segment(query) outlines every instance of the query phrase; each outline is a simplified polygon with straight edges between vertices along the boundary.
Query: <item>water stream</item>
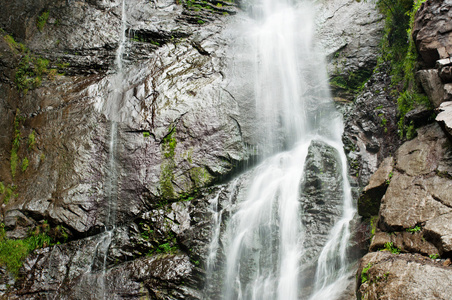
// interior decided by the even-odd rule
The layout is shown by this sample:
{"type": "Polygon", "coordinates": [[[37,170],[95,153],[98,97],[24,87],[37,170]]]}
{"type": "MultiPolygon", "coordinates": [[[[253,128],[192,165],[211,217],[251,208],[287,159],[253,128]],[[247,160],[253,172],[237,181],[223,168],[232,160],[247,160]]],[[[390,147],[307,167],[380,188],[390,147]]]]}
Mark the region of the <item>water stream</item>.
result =
{"type": "MultiPolygon", "coordinates": [[[[223,251],[225,257],[222,299],[290,300],[295,299],[334,299],[340,296],[349,283],[350,263],[347,257],[347,247],[350,237],[350,223],[355,213],[348,179],[347,162],[341,139],[343,130],[342,117],[336,110],[329,94],[324,59],[315,43],[315,7],[310,1],[270,0],[258,0],[253,5],[252,14],[243,30],[245,38],[253,52],[255,101],[265,160],[253,171],[245,199],[238,204],[235,212],[227,222],[227,227],[222,237],[214,229],[208,262],[209,267],[219,251],[223,251]],[[316,250],[316,262],[306,261],[307,249],[306,213],[301,204],[301,191],[307,175],[307,158],[313,147],[320,144],[329,148],[339,168],[336,180],[342,184],[337,196],[340,200],[336,208],[338,212],[331,225],[329,235],[324,237],[325,243],[316,250]],[[315,270],[315,278],[305,278],[307,273],[302,271],[313,265],[315,270]],[[219,238],[223,242],[222,250],[217,246],[219,238]]],[[[219,221],[217,213],[214,222],[217,229],[219,221]]],[[[329,204],[330,199],[322,199],[329,204]]],[[[206,299],[210,299],[208,291],[206,299]]]]}
{"type": "Polygon", "coordinates": [[[117,154],[118,124],[121,120],[120,111],[123,94],[124,78],[123,59],[126,43],[126,7],[125,0],[121,1],[121,17],[120,38],[115,60],[116,74],[112,75],[110,82],[111,90],[106,99],[98,109],[102,113],[106,115],[110,122],[110,127],[108,139],[108,152],[106,168],[106,178],[104,190],[105,210],[104,231],[99,234],[96,238],[95,250],[92,254],[92,259],[86,271],[81,277],[77,287],[74,290],[75,297],[82,299],[88,298],[93,299],[109,299],[109,294],[105,280],[107,268],[107,259],[111,244],[115,234],[119,184],[118,177],[117,154]]]}

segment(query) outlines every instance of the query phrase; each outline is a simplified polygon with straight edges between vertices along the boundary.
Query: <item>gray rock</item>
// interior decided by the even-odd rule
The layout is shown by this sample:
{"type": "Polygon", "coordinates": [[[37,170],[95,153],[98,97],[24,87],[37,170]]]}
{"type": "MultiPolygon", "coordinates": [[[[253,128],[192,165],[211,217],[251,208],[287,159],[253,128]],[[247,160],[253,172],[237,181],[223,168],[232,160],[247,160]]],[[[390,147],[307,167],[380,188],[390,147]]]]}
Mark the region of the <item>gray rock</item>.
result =
{"type": "Polygon", "coordinates": [[[452,56],[452,47],[450,44],[450,40],[452,35],[450,22],[449,21],[452,16],[452,4],[448,1],[441,1],[435,0],[423,4],[415,15],[414,26],[412,33],[418,51],[426,68],[433,68],[438,59],[446,59],[452,56]]]}
{"type": "Polygon", "coordinates": [[[440,262],[436,262],[428,258],[410,254],[393,254],[386,252],[375,252],[367,254],[362,260],[357,275],[357,295],[359,299],[449,299],[452,292],[452,286],[449,284],[452,279],[452,269],[448,267],[443,267],[440,262]]]}
{"type": "MultiPolygon", "coordinates": [[[[447,213],[449,214],[444,214],[437,217],[426,222],[425,228],[426,234],[440,250],[439,254],[447,253],[452,251],[452,226],[450,222],[452,217],[452,213],[447,213]]],[[[445,190],[452,191],[452,185],[450,185],[445,187],[445,190]]]]}
{"type": "Polygon", "coordinates": [[[318,21],[321,25],[318,33],[318,37],[325,51],[326,55],[330,61],[328,67],[328,72],[330,76],[337,75],[347,77],[351,74],[364,70],[373,70],[378,56],[378,48],[384,24],[382,16],[371,2],[347,0],[348,1],[321,1],[319,5],[322,7],[318,16],[318,21]]]}
{"type": "Polygon", "coordinates": [[[349,169],[351,174],[356,180],[357,185],[363,187],[367,185],[371,176],[382,162],[384,158],[394,154],[400,143],[397,131],[398,131],[396,114],[397,108],[395,102],[390,94],[386,92],[386,85],[390,83],[390,78],[383,73],[376,73],[371,77],[362,93],[357,97],[353,106],[345,112],[345,127],[343,140],[349,161],[349,169]]]}
{"type": "Polygon", "coordinates": [[[433,255],[441,252],[430,242],[425,239],[423,235],[427,232],[425,231],[420,231],[411,233],[406,231],[390,233],[386,232],[377,232],[372,239],[370,244],[369,251],[372,252],[378,251],[386,248],[387,243],[392,243],[393,247],[399,248],[401,252],[414,253],[419,253],[425,255],[433,255]]]}
{"type": "Polygon", "coordinates": [[[363,217],[367,218],[378,215],[380,207],[381,199],[385,193],[387,189],[389,183],[393,175],[393,171],[394,159],[391,157],[387,157],[381,164],[375,173],[371,177],[367,186],[363,190],[358,200],[358,214],[363,217]]]}
{"type": "Polygon", "coordinates": [[[452,101],[448,101],[450,102],[445,102],[440,105],[438,109],[439,112],[436,118],[436,122],[437,121],[444,127],[446,131],[449,135],[449,137],[452,137],[452,101]]]}

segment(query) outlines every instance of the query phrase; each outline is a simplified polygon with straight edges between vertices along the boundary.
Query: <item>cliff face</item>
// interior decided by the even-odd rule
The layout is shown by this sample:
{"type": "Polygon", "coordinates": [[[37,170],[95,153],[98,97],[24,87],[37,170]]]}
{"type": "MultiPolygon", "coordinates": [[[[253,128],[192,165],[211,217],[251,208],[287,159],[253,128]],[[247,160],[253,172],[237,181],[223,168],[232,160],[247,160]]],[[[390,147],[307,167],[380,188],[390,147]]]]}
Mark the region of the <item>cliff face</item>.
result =
{"type": "MultiPolygon", "coordinates": [[[[41,248],[28,255],[17,277],[2,268],[2,294],[9,299],[38,299],[57,295],[61,298],[101,298],[105,295],[118,298],[200,299],[205,278],[207,253],[213,225],[213,214],[236,200],[238,192],[227,182],[239,172],[252,166],[259,155],[259,131],[254,120],[253,88],[247,79],[251,67],[245,53],[239,53],[234,46],[240,37],[237,22],[246,12],[247,3],[236,4],[222,1],[197,2],[193,1],[83,1],[41,0],[31,4],[26,1],[0,1],[0,6],[9,13],[0,15],[0,24],[5,31],[1,40],[0,125],[0,173],[2,209],[1,220],[6,231],[3,242],[45,233],[49,240],[40,243],[41,248]],[[216,198],[221,205],[214,209],[210,204],[216,198]]],[[[329,68],[334,75],[349,78],[351,73],[368,73],[376,63],[376,50],[382,26],[381,19],[372,4],[338,0],[320,3],[319,36],[331,61],[329,68]]],[[[308,241],[311,258],[317,255],[316,241],[325,239],[332,222],[329,218],[318,218],[319,208],[304,203],[312,218],[311,227],[322,229],[308,241]]],[[[321,181],[334,182],[332,174],[310,174],[306,181],[314,186],[321,181]]],[[[330,157],[326,149],[310,154],[311,166],[317,167],[319,156],[330,157]]],[[[336,87],[341,98],[354,94],[336,87]]],[[[327,207],[321,215],[338,213],[327,207]]]]}
{"type": "MultiPolygon", "coordinates": [[[[206,278],[213,293],[219,293],[221,274],[207,274],[207,259],[211,237],[231,213],[245,191],[248,172],[231,182],[241,171],[252,168],[260,155],[260,128],[256,126],[252,84],[247,78],[251,71],[249,52],[236,47],[243,44],[238,24],[249,12],[246,0],[238,4],[222,1],[134,1],[76,0],[0,1],[0,6],[9,13],[0,16],[3,37],[0,41],[0,141],[1,220],[6,230],[2,241],[26,238],[42,231],[51,239],[29,254],[17,276],[0,267],[1,292],[7,299],[40,299],[48,296],[73,299],[102,298],[105,294],[114,298],[201,299],[206,278]]],[[[353,104],[340,105],[346,117],[344,139],[355,189],[366,185],[358,203],[359,213],[375,225],[369,253],[362,260],[358,271],[357,296],[367,299],[396,298],[449,298],[452,273],[450,269],[452,201],[451,90],[451,1],[427,1],[416,16],[413,34],[421,59],[418,79],[437,112],[437,122],[418,128],[416,138],[401,145],[397,132],[397,101],[389,92],[390,76],[383,71],[372,75],[383,26],[382,17],[371,3],[359,3],[353,0],[319,1],[317,39],[326,52],[333,96],[339,104],[354,99],[362,83],[368,81],[353,104]]],[[[308,217],[305,261],[314,260],[338,213],[333,200],[328,206],[323,202],[338,190],[337,169],[330,148],[315,144],[309,154],[301,201],[308,217]]],[[[218,252],[219,261],[225,260],[224,253],[218,252]]]]}
{"type": "Polygon", "coordinates": [[[451,79],[449,75],[452,44],[451,5],[450,1],[427,1],[421,6],[416,15],[412,34],[420,57],[420,70],[417,76],[433,107],[437,109],[436,122],[417,129],[417,137],[401,145],[392,157],[388,157],[372,177],[358,203],[362,216],[369,217],[378,213],[378,217],[372,219],[373,228],[369,254],[365,255],[361,262],[357,275],[357,297],[364,299],[409,299],[449,299],[452,292],[450,285],[452,271],[450,267],[451,249],[450,243],[452,214],[452,146],[450,132],[450,91],[451,79]]]}

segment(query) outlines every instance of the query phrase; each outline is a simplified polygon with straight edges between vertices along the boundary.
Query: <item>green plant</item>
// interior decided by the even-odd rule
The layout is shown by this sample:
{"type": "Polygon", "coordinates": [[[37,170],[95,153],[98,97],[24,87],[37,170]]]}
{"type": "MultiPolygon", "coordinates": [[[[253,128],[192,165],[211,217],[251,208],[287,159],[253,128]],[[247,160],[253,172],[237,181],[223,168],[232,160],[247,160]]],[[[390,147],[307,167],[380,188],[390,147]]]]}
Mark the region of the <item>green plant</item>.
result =
{"type": "Polygon", "coordinates": [[[386,180],[386,184],[389,185],[391,180],[393,176],[393,172],[391,171],[388,175],[388,179],[386,180]]]}
{"type": "Polygon", "coordinates": [[[0,225],[0,265],[5,266],[10,273],[17,277],[19,270],[28,254],[38,248],[47,247],[52,245],[52,238],[47,234],[49,226],[45,224],[37,227],[33,233],[32,231],[26,239],[11,239],[7,238],[3,222],[0,225]]]}
{"type": "Polygon", "coordinates": [[[153,234],[154,230],[152,230],[148,224],[141,222],[140,221],[139,225],[142,229],[143,230],[140,234],[143,239],[149,240],[150,238],[153,234]]]}
{"type": "Polygon", "coordinates": [[[9,185],[5,188],[4,192],[4,196],[5,194],[3,201],[4,204],[8,204],[12,197],[18,196],[18,194],[14,194],[15,189],[16,191],[16,186],[13,186],[9,185]]]}
{"type": "Polygon", "coordinates": [[[12,51],[16,52],[17,50],[17,44],[13,37],[9,35],[5,35],[4,38],[5,41],[8,45],[12,51]]]}
{"type": "Polygon", "coordinates": [[[378,222],[378,216],[373,216],[370,218],[371,234],[371,238],[375,235],[378,222]]]}
{"type": "Polygon", "coordinates": [[[405,116],[407,112],[420,105],[424,105],[428,108],[430,105],[425,95],[420,94],[416,85],[414,76],[416,69],[417,52],[411,35],[411,31],[414,23],[414,17],[420,6],[426,0],[378,0],[377,5],[381,12],[386,16],[384,36],[380,45],[380,49],[381,55],[378,62],[378,66],[385,65],[389,65],[393,92],[398,99],[398,111],[399,118],[398,125],[400,138],[406,137],[410,138],[414,137],[414,126],[410,127],[405,123],[405,116]]]}
{"type": "Polygon", "coordinates": [[[438,254],[431,254],[428,256],[432,259],[436,259],[440,258],[440,255],[438,254]]]}
{"type": "Polygon", "coordinates": [[[28,139],[28,148],[31,149],[35,146],[36,142],[35,137],[35,132],[33,129],[32,133],[29,134],[28,139]]]}
{"type": "Polygon", "coordinates": [[[368,272],[369,270],[372,266],[372,264],[370,263],[368,263],[367,266],[362,269],[361,276],[361,282],[362,284],[368,281],[369,280],[369,276],[368,272]]]}
{"type": "Polygon", "coordinates": [[[18,108],[16,111],[16,115],[15,115],[13,128],[14,132],[14,136],[12,144],[11,154],[10,159],[10,163],[12,178],[14,178],[16,173],[18,158],[18,153],[20,145],[20,120],[21,122],[22,118],[20,115],[20,111],[18,108]]]}
{"type": "Polygon", "coordinates": [[[38,30],[42,32],[47,22],[49,17],[49,13],[48,11],[44,11],[37,19],[36,24],[38,30]]]}
{"type": "Polygon", "coordinates": [[[0,195],[4,193],[5,191],[5,187],[3,183],[4,182],[0,182],[0,195]]]}
{"type": "Polygon", "coordinates": [[[25,157],[22,161],[22,172],[25,172],[27,170],[29,163],[29,161],[27,157],[25,157]]]}
{"type": "Polygon", "coordinates": [[[177,252],[178,248],[176,245],[171,246],[171,245],[168,241],[167,243],[161,244],[155,249],[155,253],[162,253],[169,254],[177,252]]]}
{"type": "Polygon", "coordinates": [[[146,138],[150,136],[150,132],[148,131],[144,131],[143,133],[143,137],[146,138]]]}
{"type": "Polygon", "coordinates": [[[388,251],[394,254],[399,254],[401,250],[393,245],[393,242],[386,242],[384,245],[385,248],[380,251],[388,251]]]}
{"type": "Polygon", "coordinates": [[[406,231],[409,232],[413,233],[418,232],[422,230],[421,226],[417,225],[415,227],[411,228],[407,228],[406,231]]]}

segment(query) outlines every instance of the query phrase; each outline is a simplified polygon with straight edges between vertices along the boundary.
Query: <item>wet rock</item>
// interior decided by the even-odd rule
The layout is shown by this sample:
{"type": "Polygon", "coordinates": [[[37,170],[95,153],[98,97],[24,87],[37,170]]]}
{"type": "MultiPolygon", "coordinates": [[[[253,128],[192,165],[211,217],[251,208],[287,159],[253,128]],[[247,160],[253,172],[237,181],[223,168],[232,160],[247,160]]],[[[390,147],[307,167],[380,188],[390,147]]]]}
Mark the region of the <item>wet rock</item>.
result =
{"type": "Polygon", "coordinates": [[[304,221],[304,225],[306,229],[306,236],[304,244],[306,251],[303,261],[313,260],[318,254],[319,246],[324,244],[328,238],[328,234],[332,227],[342,214],[341,206],[342,204],[343,182],[340,163],[338,160],[338,154],[336,150],[330,146],[319,141],[314,141],[310,146],[306,160],[305,167],[305,174],[301,188],[301,203],[302,208],[305,213],[304,221]]]}
{"type": "Polygon", "coordinates": [[[342,83],[346,86],[336,84],[332,84],[333,94],[345,98],[349,100],[353,100],[353,96],[361,85],[365,83],[370,76],[375,65],[378,55],[378,47],[382,34],[384,24],[383,17],[375,7],[373,3],[363,1],[359,2],[350,0],[346,1],[329,1],[321,2],[322,9],[317,17],[321,26],[318,32],[318,37],[329,61],[328,68],[328,73],[330,77],[336,78],[336,82],[342,83]]]}
{"type": "Polygon", "coordinates": [[[386,90],[386,85],[390,83],[389,77],[383,73],[376,73],[371,77],[362,93],[357,97],[353,106],[345,111],[345,128],[343,140],[349,161],[349,169],[351,174],[356,180],[357,185],[363,187],[367,185],[372,174],[377,171],[378,166],[382,163],[383,159],[394,154],[400,144],[400,140],[397,133],[397,129],[396,106],[395,101],[392,97],[386,90]]]}
{"type": "Polygon", "coordinates": [[[449,283],[452,278],[452,269],[442,266],[442,264],[434,261],[432,259],[410,254],[393,254],[386,252],[374,252],[366,255],[362,260],[358,269],[357,284],[357,295],[359,299],[405,299],[409,298],[414,299],[448,299],[452,293],[452,289],[449,283]]]}

